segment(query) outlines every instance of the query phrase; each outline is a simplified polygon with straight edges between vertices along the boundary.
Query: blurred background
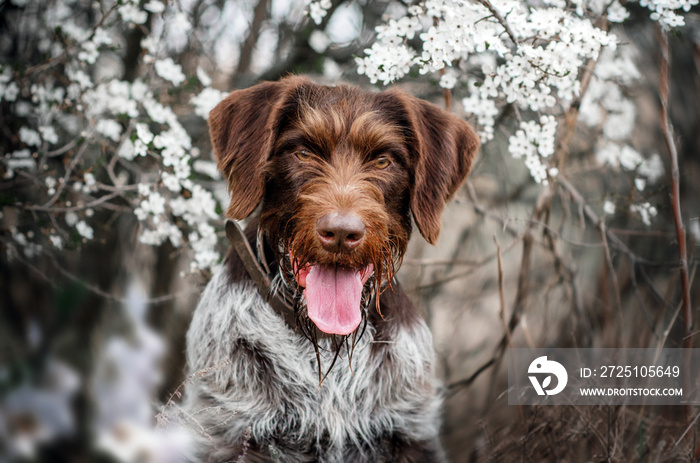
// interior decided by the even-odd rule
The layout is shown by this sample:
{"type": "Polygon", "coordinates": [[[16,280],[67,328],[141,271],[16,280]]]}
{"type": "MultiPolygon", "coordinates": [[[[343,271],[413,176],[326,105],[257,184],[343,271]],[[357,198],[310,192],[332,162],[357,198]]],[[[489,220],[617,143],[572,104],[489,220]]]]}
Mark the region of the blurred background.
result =
{"type": "MultiPolygon", "coordinates": [[[[425,15],[430,6],[417,2],[339,0],[304,3],[285,0],[84,1],[4,0],[0,10],[0,461],[79,462],[87,461],[170,462],[188,449],[178,404],[186,377],[184,337],[200,292],[227,246],[221,213],[229,200],[212,158],[205,115],[228,91],[290,74],[306,74],[319,83],[349,82],[369,90],[385,88],[357,70],[392,19],[425,15]]],[[[470,110],[477,87],[488,81],[486,71],[513,58],[476,53],[427,74],[413,68],[397,76],[404,90],[455,112],[479,128],[485,142],[468,181],[445,210],[439,244],[430,246],[415,232],[398,276],[432,328],[445,395],[442,439],[452,461],[700,461],[700,409],[693,407],[508,407],[506,347],[698,347],[700,286],[694,282],[700,251],[700,19],[696,2],[679,3],[686,24],[669,32],[650,19],[649,3],[627,2],[625,22],[609,21],[608,12],[580,2],[523,2],[574,12],[618,36],[618,46],[581,62],[575,75],[580,95],[541,110],[524,109],[497,92],[495,111],[470,110]],[[558,125],[545,182],[512,150],[521,122],[543,114],[555,115],[558,125]],[[670,152],[677,153],[679,194],[675,198],[670,152]],[[667,119],[661,110],[668,83],[667,119]]],[[[405,43],[420,50],[425,37],[399,32],[405,43]]]]}

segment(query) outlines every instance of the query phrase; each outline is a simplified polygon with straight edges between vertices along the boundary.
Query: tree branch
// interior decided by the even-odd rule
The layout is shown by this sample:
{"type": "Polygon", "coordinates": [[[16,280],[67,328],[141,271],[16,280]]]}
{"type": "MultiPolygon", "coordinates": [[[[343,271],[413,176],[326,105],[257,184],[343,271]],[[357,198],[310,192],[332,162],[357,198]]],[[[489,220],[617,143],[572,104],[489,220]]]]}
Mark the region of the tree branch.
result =
{"type": "Polygon", "coordinates": [[[661,124],[664,138],[669,154],[671,166],[671,195],[673,216],[678,243],[683,308],[682,312],[683,336],[683,348],[690,348],[692,343],[689,335],[692,330],[692,319],[690,289],[688,274],[688,266],[685,229],[682,217],[680,201],[680,180],[677,149],[673,137],[673,129],[668,116],[669,74],[669,45],[666,33],[661,30],[657,28],[661,52],[659,89],[661,106],[660,111],[661,124]]]}
{"type": "Polygon", "coordinates": [[[255,8],[249,32],[247,37],[241,46],[238,64],[235,72],[232,78],[232,83],[237,82],[243,76],[248,74],[252,60],[253,53],[257,44],[264,21],[269,18],[269,0],[259,0],[255,8]]]}

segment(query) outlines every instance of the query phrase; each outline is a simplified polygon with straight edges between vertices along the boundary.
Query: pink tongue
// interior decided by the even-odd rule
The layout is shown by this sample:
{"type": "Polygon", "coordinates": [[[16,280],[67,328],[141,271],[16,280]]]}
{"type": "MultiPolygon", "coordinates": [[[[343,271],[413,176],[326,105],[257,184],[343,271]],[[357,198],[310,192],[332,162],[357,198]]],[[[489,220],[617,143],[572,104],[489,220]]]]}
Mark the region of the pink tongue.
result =
{"type": "Polygon", "coordinates": [[[359,271],[332,266],[320,265],[313,265],[306,277],[306,287],[304,294],[307,303],[308,315],[320,330],[327,333],[344,335],[349,334],[357,328],[361,320],[360,306],[363,284],[361,275],[359,271]]]}

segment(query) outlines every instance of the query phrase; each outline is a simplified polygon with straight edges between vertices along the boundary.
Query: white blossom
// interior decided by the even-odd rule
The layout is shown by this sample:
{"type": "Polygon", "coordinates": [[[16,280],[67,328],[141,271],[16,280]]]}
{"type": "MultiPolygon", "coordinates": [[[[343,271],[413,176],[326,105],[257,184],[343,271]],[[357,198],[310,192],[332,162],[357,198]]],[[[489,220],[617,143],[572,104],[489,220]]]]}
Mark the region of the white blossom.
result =
{"type": "Polygon", "coordinates": [[[84,188],[83,186],[83,190],[86,194],[87,193],[93,192],[97,190],[97,182],[95,178],[94,174],[90,173],[91,172],[86,172],[83,176],[85,184],[84,188]]]}
{"type": "Polygon", "coordinates": [[[700,243],[700,219],[696,217],[690,220],[689,232],[693,239],[696,243],[700,243]]]}
{"type": "Polygon", "coordinates": [[[9,83],[12,79],[12,71],[10,67],[8,66],[0,66],[0,70],[2,70],[2,72],[0,72],[0,84],[5,84],[9,83]]]}
{"type": "Polygon", "coordinates": [[[0,99],[4,98],[7,101],[12,102],[16,101],[17,97],[19,94],[19,87],[16,82],[11,82],[5,86],[5,85],[0,83],[0,99]]]}
{"type": "Polygon", "coordinates": [[[176,176],[171,174],[167,172],[163,172],[161,175],[161,179],[164,185],[169,190],[176,193],[181,191],[181,187],[180,182],[176,176]]]}
{"type": "MultiPolygon", "coordinates": [[[[561,4],[558,8],[526,7],[517,0],[497,0],[490,5],[506,19],[510,27],[507,31],[486,7],[478,3],[447,0],[428,0],[423,7],[412,8],[404,17],[390,19],[376,27],[377,39],[365,52],[365,56],[356,58],[358,73],[366,75],[373,84],[380,81],[386,84],[406,75],[412,66],[417,66],[420,74],[441,71],[440,84],[443,88],[453,88],[464,71],[452,67],[455,62],[480,62],[484,76],[481,82],[469,81],[469,96],[461,101],[468,113],[477,118],[479,136],[486,142],[493,138],[495,118],[503,101],[516,104],[521,108],[537,112],[554,110],[559,105],[569,104],[580,91],[579,70],[588,59],[596,59],[602,49],[615,49],[618,41],[615,36],[594,26],[589,19],[579,17],[565,10],[561,4]],[[423,48],[418,52],[409,46],[407,40],[417,35],[423,48]],[[494,57],[502,59],[498,64],[494,57]]],[[[612,121],[609,129],[626,130],[629,124],[623,126],[612,121]]],[[[533,159],[527,162],[542,172],[533,159]]],[[[623,112],[626,118],[623,122],[629,122],[629,112],[623,112]]]]}
{"type": "Polygon", "coordinates": [[[66,70],[66,74],[69,79],[73,82],[79,85],[80,88],[83,89],[92,88],[94,85],[91,78],[81,69],[75,69],[72,67],[68,67],[66,70]]]}
{"type": "Polygon", "coordinates": [[[91,40],[94,43],[99,46],[104,45],[110,45],[114,43],[114,41],[109,33],[102,27],[96,27],[93,32],[93,36],[91,40]]]}
{"type": "Polygon", "coordinates": [[[130,22],[136,24],[144,24],[147,19],[147,13],[139,8],[137,1],[131,0],[127,0],[123,5],[118,7],[118,11],[121,17],[124,22],[130,22]]]}
{"type": "Polygon", "coordinates": [[[95,64],[96,61],[99,55],[98,45],[91,41],[87,41],[82,44],[82,48],[77,57],[82,61],[88,64],[95,64]]]}
{"type": "Polygon", "coordinates": [[[176,121],[176,117],[170,108],[168,108],[151,98],[147,98],[143,101],[143,105],[149,117],[155,122],[163,124],[169,124],[176,121]]]}
{"type": "Polygon", "coordinates": [[[64,249],[63,248],[63,240],[60,236],[56,235],[50,235],[49,238],[50,242],[54,245],[53,246],[60,250],[64,249]]]}
{"type": "Polygon", "coordinates": [[[195,108],[195,114],[207,120],[210,112],[226,95],[225,93],[210,87],[206,87],[199,94],[192,98],[190,102],[195,108]]]}
{"type": "Polygon", "coordinates": [[[138,192],[141,197],[144,197],[149,195],[152,189],[151,185],[144,183],[138,183],[137,188],[138,192]]]}
{"type": "Polygon", "coordinates": [[[112,119],[100,119],[95,126],[95,131],[116,142],[119,141],[121,134],[123,130],[121,124],[112,119]]]}
{"type": "Polygon", "coordinates": [[[191,232],[188,238],[195,253],[194,260],[191,264],[191,271],[213,267],[218,261],[220,256],[213,250],[216,242],[216,236],[214,228],[206,222],[201,222],[196,231],[191,232]]]}
{"type": "Polygon", "coordinates": [[[358,73],[367,75],[371,82],[374,83],[381,80],[385,85],[398,79],[407,74],[413,62],[415,52],[405,45],[401,45],[395,46],[377,42],[373,44],[371,48],[365,50],[366,58],[355,58],[358,68],[358,73]]]}
{"type": "Polygon", "coordinates": [[[193,163],[192,167],[195,172],[206,175],[213,179],[220,179],[221,175],[215,162],[203,160],[197,160],[193,163]]]}
{"type": "Polygon", "coordinates": [[[624,168],[631,171],[635,169],[642,164],[643,160],[641,154],[628,145],[626,145],[621,148],[618,159],[620,165],[624,168]]]}
{"type": "Polygon", "coordinates": [[[547,184],[548,175],[555,175],[559,172],[547,168],[546,164],[543,162],[543,158],[547,158],[554,154],[555,136],[557,124],[553,116],[541,116],[539,123],[532,121],[525,121],[520,124],[520,128],[509,140],[509,151],[514,158],[524,158],[524,162],[534,180],[538,183],[547,184]]]}
{"type": "Polygon", "coordinates": [[[141,40],[141,47],[145,50],[152,55],[156,55],[159,49],[160,41],[156,36],[151,35],[141,40]]]}
{"type": "Polygon", "coordinates": [[[19,137],[22,142],[29,146],[39,146],[41,143],[41,138],[38,132],[34,130],[30,129],[26,127],[21,127],[19,133],[19,137]]]}
{"type": "Polygon", "coordinates": [[[186,14],[180,11],[176,11],[167,16],[167,22],[165,42],[169,50],[182,51],[187,44],[189,40],[190,33],[192,26],[186,14]]]}
{"type": "Polygon", "coordinates": [[[625,21],[629,17],[629,13],[625,7],[621,5],[619,1],[615,0],[610,5],[608,9],[608,20],[615,23],[621,23],[625,21]]]}
{"type": "Polygon", "coordinates": [[[646,177],[648,181],[653,183],[659,180],[663,176],[665,172],[663,163],[659,154],[657,153],[642,161],[642,162],[639,166],[637,173],[642,176],[646,177]]]}
{"type": "Polygon", "coordinates": [[[156,0],[150,0],[142,7],[146,10],[152,13],[161,13],[166,10],[165,9],[165,5],[162,1],[156,0]]]}
{"type": "Polygon", "coordinates": [[[630,212],[638,214],[645,225],[650,226],[651,224],[651,219],[656,216],[658,213],[657,209],[648,202],[645,202],[640,204],[634,204],[630,205],[630,212]]]}
{"type": "Polygon", "coordinates": [[[36,161],[31,156],[30,150],[26,149],[21,149],[11,153],[9,159],[6,160],[6,164],[7,170],[5,174],[5,178],[10,178],[14,177],[14,171],[18,169],[22,169],[34,170],[36,167],[36,161]]]}
{"type": "Polygon", "coordinates": [[[145,144],[148,144],[152,142],[154,137],[153,133],[149,129],[147,124],[143,123],[137,123],[135,127],[137,136],[139,140],[145,144]]]}
{"type": "Polygon", "coordinates": [[[130,161],[134,159],[136,155],[134,144],[130,139],[125,139],[122,144],[119,148],[117,152],[118,155],[123,158],[130,161]]]}
{"type": "Polygon", "coordinates": [[[149,191],[147,197],[141,201],[140,205],[134,210],[134,212],[140,220],[145,220],[148,215],[152,215],[157,216],[165,212],[165,198],[159,193],[155,191],[149,191]]]}
{"type": "Polygon", "coordinates": [[[439,83],[440,87],[447,89],[453,89],[456,84],[458,80],[458,73],[452,69],[448,69],[441,77],[439,83]]]}
{"type": "MultiPolygon", "coordinates": [[[[137,101],[132,96],[132,85],[128,82],[114,79],[106,83],[101,84],[96,87],[85,92],[83,99],[88,108],[87,115],[93,117],[97,117],[104,114],[110,116],[125,115],[131,118],[137,118],[139,114],[138,105],[137,101]]],[[[137,85],[135,81],[133,88],[137,85]]]]}
{"type": "Polygon", "coordinates": [[[185,76],[182,71],[181,66],[175,63],[172,58],[168,58],[161,60],[157,60],[155,63],[155,68],[158,75],[164,79],[169,81],[173,83],[174,85],[178,85],[185,81],[185,76]]]}
{"type": "Polygon", "coordinates": [[[694,6],[698,4],[698,0],[640,0],[640,5],[647,8],[651,11],[650,18],[653,20],[658,21],[662,28],[669,29],[683,26],[685,23],[684,18],[677,13],[678,9],[687,12],[694,6]]]}
{"type": "Polygon", "coordinates": [[[643,176],[648,177],[650,181],[656,181],[663,173],[663,165],[657,155],[647,160],[637,151],[629,145],[625,145],[621,146],[614,143],[607,143],[596,151],[596,159],[602,165],[608,165],[617,168],[622,168],[628,171],[637,171],[643,176]]]}
{"type": "Polygon", "coordinates": [[[71,227],[75,225],[78,221],[79,220],[77,214],[71,211],[66,213],[64,218],[67,225],[71,227]]]}
{"type": "Polygon", "coordinates": [[[309,37],[308,41],[309,45],[316,53],[323,54],[327,49],[331,43],[331,39],[323,32],[319,30],[314,30],[309,37]]]}
{"type": "Polygon", "coordinates": [[[478,134],[482,141],[486,142],[492,139],[494,135],[494,130],[495,118],[499,112],[495,102],[491,99],[487,98],[482,98],[478,92],[474,92],[469,97],[462,99],[462,104],[467,114],[471,114],[477,118],[477,124],[478,134]]]}
{"type": "Polygon", "coordinates": [[[315,0],[307,3],[308,9],[308,14],[316,24],[321,24],[323,18],[327,15],[327,11],[331,6],[331,0],[315,0]]]}
{"type": "Polygon", "coordinates": [[[612,201],[608,200],[607,199],[604,203],[603,208],[604,213],[608,215],[612,215],[614,214],[616,209],[615,205],[612,201]]]}
{"type": "Polygon", "coordinates": [[[210,86],[212,82],[211,79],[207,73],[200,67],[198,67],[196,73],[198,79],[202,86],[206,87],[210,86]]]}
{"type": "Polygon", "coordinates": [[[83,219],[76,224],[76,230],[79,234],[79,235],[88,240],[89,240],[93,239],[94,235],[94,231],[83,219]]]}
{"type": "Polygon", "coordinates": [[[47,192],[49,195],[53,195],[56,193],[55,186],[56,186],[58,182],[57,181],[54,177],[48,176],[47,176],[44,181],[45,184],[47,188],[47,192]]]}

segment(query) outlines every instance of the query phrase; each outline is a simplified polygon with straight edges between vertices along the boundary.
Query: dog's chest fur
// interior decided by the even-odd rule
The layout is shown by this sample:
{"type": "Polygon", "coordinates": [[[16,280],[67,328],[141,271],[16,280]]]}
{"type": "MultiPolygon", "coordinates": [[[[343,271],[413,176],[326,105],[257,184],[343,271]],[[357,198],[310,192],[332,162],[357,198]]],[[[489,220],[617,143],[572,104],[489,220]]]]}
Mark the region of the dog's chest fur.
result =
{"type": "MultiPolygon", "coordinates": [[[[382,461],[382,440],[400,438],[410,441],[425,441],[437,438],[440,401],[437,396],[433,368],[434,353],[430,331],[419,317],[394,323],[389,317],[380,323],[370,322],[365,333],[354,348],[351,367],[345,350],[320,387],[316,354],[311,343],[289,327],[260,296],[254,284],[249,280],[232,281],[225,267],[218,271],[206,288],[188,333],[188,361],[191,372],[197,372],[187,395],[186,411],[196,420],[209,461],[233,460],[241,453],[244,442],[249,439],[248,461],[264,461],[271,451],[276,461],[382,461]]],[[[320,343],[323,373],[330,365],[334,355],[320,343]]]]}

